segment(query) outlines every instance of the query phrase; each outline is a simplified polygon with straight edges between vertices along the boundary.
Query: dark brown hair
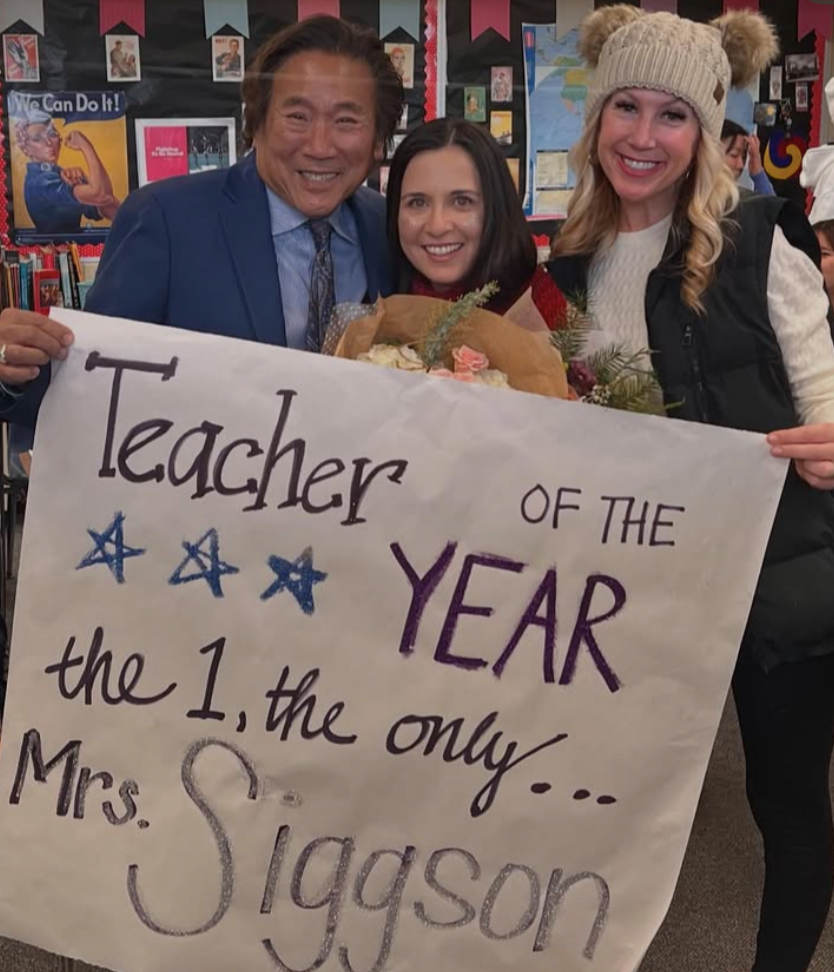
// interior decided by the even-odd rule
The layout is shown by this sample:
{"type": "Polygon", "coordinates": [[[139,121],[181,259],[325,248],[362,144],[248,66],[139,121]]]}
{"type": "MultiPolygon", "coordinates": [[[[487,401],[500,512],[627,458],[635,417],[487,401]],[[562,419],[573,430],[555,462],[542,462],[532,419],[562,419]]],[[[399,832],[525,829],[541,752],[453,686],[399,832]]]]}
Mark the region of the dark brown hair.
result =
{"type": "Polygon", "coordinates": [[[501,305],[528,283],[537,266],[537,250],[507,163],[495,139],[478,126],[460,119],[443,118],[429,122],[410,133],[398,148],[392,161],[387,189],[387,219],[388,237],[396,267],[400,292],[409,292],[415,271],[403,253],[399,235],[398,221],[403,179],[409,164],[419,154],[455,145],[466,151],[472,160],[479,175],[484,209],[483,229],[478,253],[469,279],[461,283],[468,289],[474,289],[495,280],[501,288],[494,302],[501,305]]]}
{"type": "Polygon", "coordinates": [[[304,52],[319,52],[338,55],[365,63],[370,70],[376,85],[376,117],[375,128],[377,139],[389,146],[404,107],[404,93],[402,80],[385,52],[383,43],[375,32],[338,18],[323,15],[309,18],[283,29],[271,38],[258,50],[255,60],[246,72],[242,87],[245,115],[243,138],[246,148],[251,147],[255,136],[265,123],[271,101],[274,75],[289,58],[304,52]]]}
{"type": "Polygon", "coordinates": [[[813,225],[814,231],[822,235],[825,239],[830,247],[834,250],[834,220],[824,220],[813,225]]]}

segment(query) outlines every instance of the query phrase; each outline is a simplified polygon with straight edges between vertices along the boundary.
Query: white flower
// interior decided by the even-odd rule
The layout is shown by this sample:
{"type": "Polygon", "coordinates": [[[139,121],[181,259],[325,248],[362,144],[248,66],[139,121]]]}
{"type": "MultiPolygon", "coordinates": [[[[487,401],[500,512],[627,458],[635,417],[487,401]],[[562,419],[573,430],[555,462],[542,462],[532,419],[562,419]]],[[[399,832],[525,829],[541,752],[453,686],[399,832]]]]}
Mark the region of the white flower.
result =
{"type": "Polygon", "coordinates": [[[508,378],[505,372],[495,369],[484,369],[476,374],[475,378],[477,383],[479,383],[498,388],[511,388],[508,378]]]}
{"type": "Polygon", "coordinates": [[[421,358],[413,349],[405,346],[398,346],[380,344],[372,346],[368,352],[358,355],[357,360],[375,365],[399,370],[424,372],[427,370],[421,358]]]}

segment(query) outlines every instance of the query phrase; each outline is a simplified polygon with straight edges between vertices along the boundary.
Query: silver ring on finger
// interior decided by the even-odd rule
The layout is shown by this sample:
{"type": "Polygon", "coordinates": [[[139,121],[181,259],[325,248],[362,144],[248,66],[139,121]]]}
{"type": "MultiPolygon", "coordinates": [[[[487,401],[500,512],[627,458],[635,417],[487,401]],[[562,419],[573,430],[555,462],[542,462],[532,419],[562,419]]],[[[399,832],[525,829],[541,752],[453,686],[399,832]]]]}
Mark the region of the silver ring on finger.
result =
{"type": "Polygon", "coordinates": [[[5,343],[0,346],[0,364],[4,365],[8,364],[6,351],[7,350],[7,346],[5,343]]]}

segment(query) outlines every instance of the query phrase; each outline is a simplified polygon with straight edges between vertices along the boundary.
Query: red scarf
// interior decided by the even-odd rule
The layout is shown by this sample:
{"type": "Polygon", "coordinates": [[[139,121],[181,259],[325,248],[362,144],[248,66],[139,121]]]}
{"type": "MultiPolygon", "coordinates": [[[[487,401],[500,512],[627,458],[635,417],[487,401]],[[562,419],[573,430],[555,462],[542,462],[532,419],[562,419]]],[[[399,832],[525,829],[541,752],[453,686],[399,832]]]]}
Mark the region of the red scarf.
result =
{"type": "MultiPolygon", "coordinates": [[[[502,298],[500,294],[486,305],[486,309],[503,316],[527,290],[531,288],[531,296],[534,304],[551,330],[557,329],[564,323],[567,306],[567,301],[563,293],[541,264],[536,269],[530,279],[508,299],[502,298]]],[[[432,297],[455,302],[468,292],[467,288],[459,287],[452,288],[441,293],[437,292],[427,280],[420,276],[415,276],[411,285],[411,294],[432,297]]]]}

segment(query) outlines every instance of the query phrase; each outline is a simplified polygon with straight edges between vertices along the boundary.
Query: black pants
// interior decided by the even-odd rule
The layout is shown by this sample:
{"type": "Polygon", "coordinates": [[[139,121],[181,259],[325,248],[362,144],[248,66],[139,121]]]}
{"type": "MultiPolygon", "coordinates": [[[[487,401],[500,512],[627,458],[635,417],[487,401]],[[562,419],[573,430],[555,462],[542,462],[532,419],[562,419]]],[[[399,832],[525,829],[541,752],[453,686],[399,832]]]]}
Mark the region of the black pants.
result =
{"type": "Polygon", "coordinates": [[[829,771],[834,741],[834,655],[781,665],[767,674],[743,647],[732,682],[746,759],[747,796],[764,844],[766,873],[754,972],[806,972],[827,919],[834,886],[834,836],[829,781],[829,771]]]}

